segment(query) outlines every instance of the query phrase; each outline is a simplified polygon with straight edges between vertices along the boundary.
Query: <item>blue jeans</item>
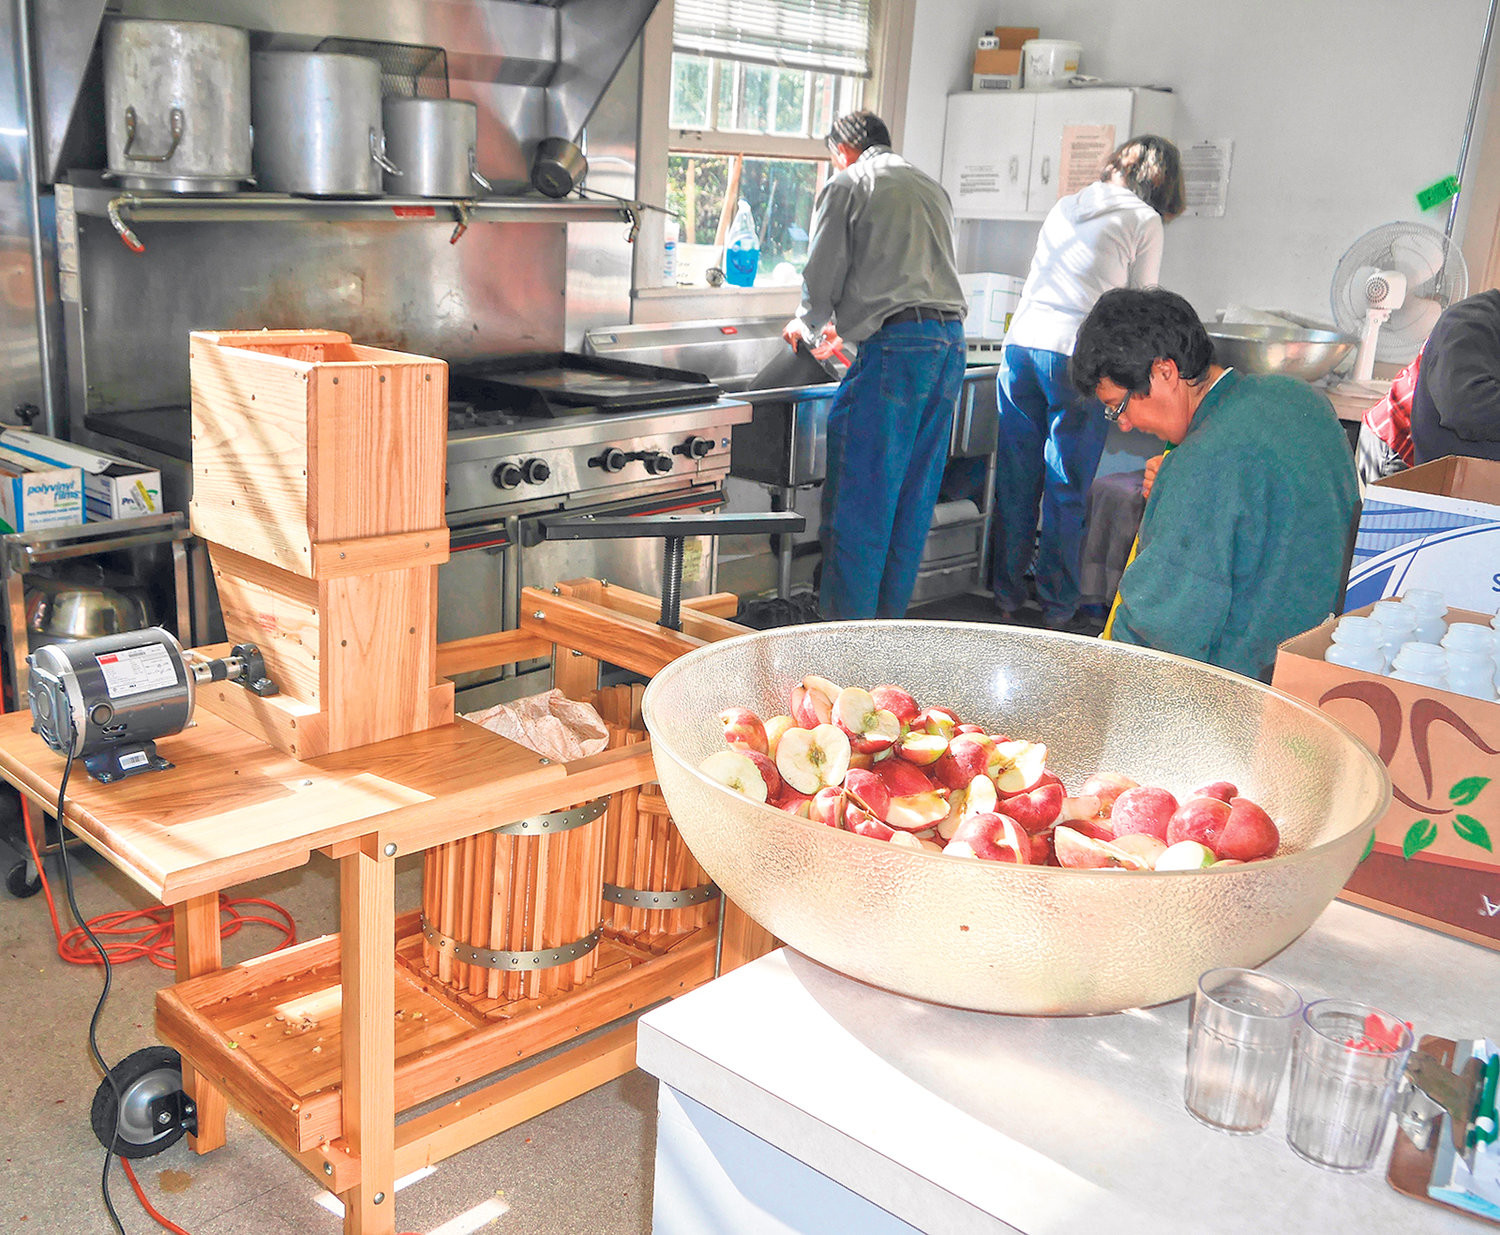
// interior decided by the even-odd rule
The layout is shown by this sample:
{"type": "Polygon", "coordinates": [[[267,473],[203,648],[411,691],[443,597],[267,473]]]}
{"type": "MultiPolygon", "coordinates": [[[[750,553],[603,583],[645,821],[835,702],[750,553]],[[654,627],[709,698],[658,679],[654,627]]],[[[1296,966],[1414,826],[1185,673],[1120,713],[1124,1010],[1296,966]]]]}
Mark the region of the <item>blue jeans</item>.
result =
{"type": "Polygon", "coordinates": [[[864,342],[834,398],[827,422],[827,472],[822,501],[822,577],[820,605],[828,618],[902,617],[910,600],[937,499],[967,356],[961,322],[921,321],[884,327],[864,342]]]}
{"type": "Polygon", "coordinates": [[[1080,565],[1088,490],[1097,470],[1108,429],[1100,402],[1075,390],[1068,378],[1069,357],[1055,352],[1012,345],[1004,349],[998,381],[999,421],[995,506],[992,527],[994,596],[1002,609],[1018,610],[1028,598],[1024,578],[1035,551],[1034,578],[1045,621],[1056,626],[1066,622],[1077,610],[1080,594],[1080,565]]]}

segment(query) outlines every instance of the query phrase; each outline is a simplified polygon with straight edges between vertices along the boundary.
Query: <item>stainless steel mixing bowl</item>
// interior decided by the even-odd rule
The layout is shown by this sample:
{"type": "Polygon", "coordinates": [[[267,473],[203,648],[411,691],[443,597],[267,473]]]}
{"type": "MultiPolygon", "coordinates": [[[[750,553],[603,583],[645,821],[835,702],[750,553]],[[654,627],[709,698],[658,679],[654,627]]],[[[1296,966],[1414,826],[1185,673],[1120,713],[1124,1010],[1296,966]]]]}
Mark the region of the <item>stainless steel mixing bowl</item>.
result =
{"type": "Polygon", "coordinates": [[[1280,374],[1312,382],[1328,374],[1358,346],[1359,338],[1328,331],[1269,325],[1247,325],[1218,323],[1205,326],[1213,342],[1217,363],[1251,374],[1280,374]]]}
{"type": "Polygon", "coordinates": [[[659,671],[645,693],[643,710],[666,803],[695,856],[726,895],[785,943],[850,976],[907,996],[976,1010],[1043,1015],[1109,1012],[1181,998],[1207,968],[1259,965],[1302,933],[1344,885],[1391,798],[1383,764],[1344,727],[1300,701],[1241,676],[1170,655],[1078,636],[971,623],[870,621],[788,627],[731,639],[696,650],[659,671]],[[843,685],[900,684],[924,704],[941,704],[1007,733],[1048,743],[1050,767],[1074,790],[1091,771],[1110,769],[1181,792],[1211,780],[1230,779],[1281,823],[1284,855],[1263,862],[1195,872],[1130,873],[1013,866],[900,848],[803,820],[738,795],[698,772],[699,761],[724,745],[717,713],[729,705],[747,705],[766,717],[786,711],[789,689],[809,673],[843,685]]]}

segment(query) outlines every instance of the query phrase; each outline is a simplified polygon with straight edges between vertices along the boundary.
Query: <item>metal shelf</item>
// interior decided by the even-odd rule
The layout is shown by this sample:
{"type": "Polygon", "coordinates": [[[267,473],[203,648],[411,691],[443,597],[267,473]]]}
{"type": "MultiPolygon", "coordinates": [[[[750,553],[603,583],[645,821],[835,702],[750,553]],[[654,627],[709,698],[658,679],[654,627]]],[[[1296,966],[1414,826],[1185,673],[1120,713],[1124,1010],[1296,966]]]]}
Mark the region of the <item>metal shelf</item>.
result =
{"type": "Polygon", "coordinates": [[[634,222],[636,203],[578,199],[554,199],[521,197],[460,200],[445,200],[388,196],[370,199],[323,199],[257,192],[198,196],[123,189],[113,185],[74,183],[64,186],[71,190],[73,209],[79,214],[110,217],[113,213],[130,222],[309,222],[342,221],[391,222],[438,220],[459,223],[502,222],[634,222]]]}

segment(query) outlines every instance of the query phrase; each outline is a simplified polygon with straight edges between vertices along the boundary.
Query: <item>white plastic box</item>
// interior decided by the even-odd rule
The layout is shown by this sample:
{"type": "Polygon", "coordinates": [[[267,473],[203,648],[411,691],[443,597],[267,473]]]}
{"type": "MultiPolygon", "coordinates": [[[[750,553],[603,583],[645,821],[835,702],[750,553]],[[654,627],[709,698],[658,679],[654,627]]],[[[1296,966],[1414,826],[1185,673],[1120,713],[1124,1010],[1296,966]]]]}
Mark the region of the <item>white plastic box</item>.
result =
{"type": "Polygon", "coordinates": [[[35,461],[38,465],[78,469],[82,474],[84,511],[89,522],[163,513],[165,508],[162,500],[160,472],[124,459],[100,453],[25,430],[7,429],[0,433],[0,448],[35,461]]]}
{"type": "Polygon", "coordinates": [[[1007,331],[1011,318],[1019,305],[1024,279],[1016,276],[987,272],[960,275],[960,282],[968,304],[968,311],[965,321],[965,336],[971,338],[1002,339],[1007,331]]]}

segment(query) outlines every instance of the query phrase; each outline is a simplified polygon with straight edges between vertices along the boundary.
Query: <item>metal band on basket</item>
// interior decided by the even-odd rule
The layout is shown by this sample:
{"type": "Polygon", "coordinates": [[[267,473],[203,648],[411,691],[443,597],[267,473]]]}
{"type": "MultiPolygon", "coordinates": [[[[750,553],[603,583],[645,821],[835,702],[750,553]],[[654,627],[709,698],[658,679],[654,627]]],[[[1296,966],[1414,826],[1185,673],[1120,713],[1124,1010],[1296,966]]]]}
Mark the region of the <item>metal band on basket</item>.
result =
{"type": "Polygon", "coordinates": [[[711,882],[692,888],[670,891],[628,888],[607,883],[603,883],[603,900],[614,904],[650,910],[670,910],[704,903],[714,899],[719,895],[719,888],[711,882]]]}
{"type": "Polygon", "coordinates": [[[496,835],[532,835],[561,833],[584,825],[597,819],[606,812],[608,804],[608,794],[582,804],[563,810],[528,817],[491,829],[496,835]]]}
{"type": "Polygon", "coordinates": [[[602,924],[581,940],[551,948],[521,951],[511,951],[477,948],[444,934],[428,923],[424,913],[422,917],[422,932],[425,938],[442,952],[451,953],[455,959],[487,969],[515,971],[527,971],[549,968],[576,960],[592,951],[600,941],[602,924]]]}

